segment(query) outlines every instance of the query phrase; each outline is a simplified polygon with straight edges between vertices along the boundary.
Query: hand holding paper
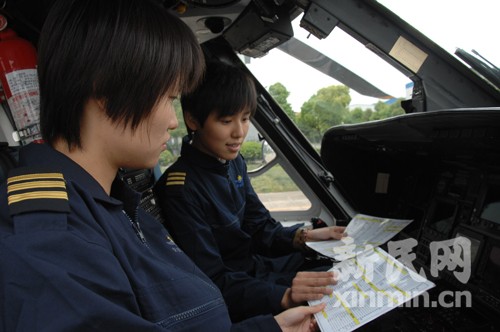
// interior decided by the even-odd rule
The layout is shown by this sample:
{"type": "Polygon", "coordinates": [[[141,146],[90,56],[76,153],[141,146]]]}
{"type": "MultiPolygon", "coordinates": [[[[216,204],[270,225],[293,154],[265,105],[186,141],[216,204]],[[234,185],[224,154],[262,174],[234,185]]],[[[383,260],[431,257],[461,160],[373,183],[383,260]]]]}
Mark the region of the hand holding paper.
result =
{"type": "Polygon", "coordinates": [[[377,247],[391,239],[405,227],[412,222],[412,220],[392,219],[382,218],[359,214],[353,218],[344,231],[348,235],[337,240],[317,241],[307,241],[306,245],[323,255],[334,259],[340,261],[351,258],[364,251],[372,248],[377,247]]]}

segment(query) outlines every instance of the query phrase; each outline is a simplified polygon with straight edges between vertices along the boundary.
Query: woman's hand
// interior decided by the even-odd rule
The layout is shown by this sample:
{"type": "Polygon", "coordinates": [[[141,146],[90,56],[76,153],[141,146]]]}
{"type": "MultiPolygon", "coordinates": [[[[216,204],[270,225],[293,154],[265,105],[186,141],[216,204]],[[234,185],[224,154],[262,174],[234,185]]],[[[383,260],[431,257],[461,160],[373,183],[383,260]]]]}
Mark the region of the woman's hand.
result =
{"type": "Polygon", "coordinates": [[[292,286],[285,293],[281,302],[282,308],[287,309],[300,305],[308,301],[321,299],[324,295],[328,295],[332,293],[332,288],[327,286],[335,285],[337,283],[334,272],[316,272],[304,271],[302,272],[298,272],[296,276],[292,281],[292,286]]]}
{"type": "Polygon", "coordinates": [[[331,227],[326,227],[310,230],[308,230],[307,235],[306,241],[315,241],[330,240],[334,239],[335,240],[339,240],[348,235],[345,231],[346,227],[342,226],[329,226],[331,227]]]}
{"type": "Polygon", "coordinates": [[[275,316],[275,318],[281,329],[285,332],[313,332],[318,331],[318,327],[313,315],[321,311],[325,308],[326,304],[322,303],[314,306],[302,306],[290,309],[287,310],[275,316]]]}

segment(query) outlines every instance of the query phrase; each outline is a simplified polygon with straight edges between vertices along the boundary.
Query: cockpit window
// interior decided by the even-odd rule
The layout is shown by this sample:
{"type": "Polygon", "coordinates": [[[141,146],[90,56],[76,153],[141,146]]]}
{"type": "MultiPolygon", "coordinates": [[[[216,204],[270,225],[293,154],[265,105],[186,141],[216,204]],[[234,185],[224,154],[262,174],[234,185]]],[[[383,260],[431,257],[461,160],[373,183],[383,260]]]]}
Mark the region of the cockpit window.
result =
{"type": "Polygon", "coordinates": [[[478,0],[466,5],[465,3],[459,4],[453,0],[442,0],[438,1],[428,0],[423,0],[410,6],[407,1],[391,0],[377,0],[382,4],[443,48],[475,71],[481,76],[500,90],[500,44],[496,41],[499,30],[498,25],[498,2],[494,0],[478,0]]]}
{"type": "MultiPolygon", "coordinates": [[[[405,113],[400,102],[414,98],[414,81],[411,72],[400,70],[377,54],[377,48],[368,41],[362,43],[338,26],[324,39],[319,39],[300,26],[300,22],[303,17],[299,15],[292,23],[294,34],[292,38],[260,58],[246,58],[245,62],[250,70],[313,144],[318,143],[325,131],[333,126],[379,120],[405,113]]],[[[452,1],[436,1],[426,0],[411,7],[407,2],[392,0],[380,0],[379,2],[449,52],[458,58],[481,77],[500,89],[500,70],[494,64],[500,55],[500,43],[494,42],[497,29],[494,25],[497,20],[491,10],[484,10],[494,5],[492,0],[480,0],[472,6],[460,6],[452,1]]],[[[423,59],[416,58],[414,63],[407,66],[416,73],[428,54],[422,52],[423,59]]],[[[429,110],[438,108],[433,101],[428,101],[429,110]]],[[[436,98],[436,92],[430,91],[431,97],[436,98]]],[[[414,56],[421,50],[415,49],[414,56]]],[[[408,42],[408,47],[413,46],[408,42]]]]}
{"type": "Polygon", "coordinates": [[[335,28],[325,39],[319,39],[300,27],[300,16],[293,21],[294,37],[282,46],[272,50],[265,57],[246,59],[246,64],[249,69],[304,133],[313,144],[319,144],[325,131],[334,125],[357,123],[386,118],[404,113],[399,102],[410,97],[412,84],[411,80],[348,34],[339,28],[335,28]]]}

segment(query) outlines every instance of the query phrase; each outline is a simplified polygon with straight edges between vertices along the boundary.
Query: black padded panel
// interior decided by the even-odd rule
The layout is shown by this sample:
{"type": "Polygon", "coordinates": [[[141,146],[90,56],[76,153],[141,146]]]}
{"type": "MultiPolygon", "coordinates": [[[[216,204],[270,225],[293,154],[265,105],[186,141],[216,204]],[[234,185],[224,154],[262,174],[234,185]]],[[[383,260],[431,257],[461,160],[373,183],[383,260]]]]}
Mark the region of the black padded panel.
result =
{"type": "Polygon", "coordinates": [[[0,143],[0,183],[7,179],[8,172],[9,170],[15,167],[17,162],[16,161],[15,157],[16,155],[16,151],[12,148],[9,147],[7,143],[1,142],[0,143]]]}

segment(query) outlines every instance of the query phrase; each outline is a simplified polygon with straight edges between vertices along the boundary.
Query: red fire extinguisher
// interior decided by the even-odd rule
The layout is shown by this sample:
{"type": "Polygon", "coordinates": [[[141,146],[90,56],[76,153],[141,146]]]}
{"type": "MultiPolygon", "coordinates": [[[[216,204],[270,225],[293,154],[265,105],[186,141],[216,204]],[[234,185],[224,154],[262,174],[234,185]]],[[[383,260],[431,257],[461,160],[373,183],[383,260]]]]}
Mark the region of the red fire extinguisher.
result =
{"type": "Polygon", "coordinates": [[[21,144],[26,144],[30,142],[41,142],[41,136],[39,124],[40,119],[39,92],[38,80],[36,68],[37,62],[36,48],[29,42],[19,37],[12,29],[6,28],[6,18],[0,15],[0,81],[4,91],[10,111],[14,120],[21,144]]]}

